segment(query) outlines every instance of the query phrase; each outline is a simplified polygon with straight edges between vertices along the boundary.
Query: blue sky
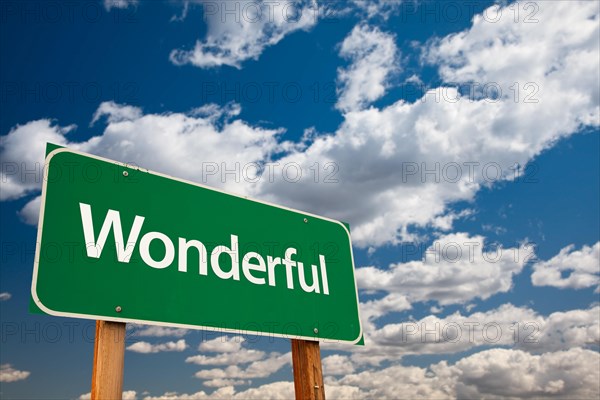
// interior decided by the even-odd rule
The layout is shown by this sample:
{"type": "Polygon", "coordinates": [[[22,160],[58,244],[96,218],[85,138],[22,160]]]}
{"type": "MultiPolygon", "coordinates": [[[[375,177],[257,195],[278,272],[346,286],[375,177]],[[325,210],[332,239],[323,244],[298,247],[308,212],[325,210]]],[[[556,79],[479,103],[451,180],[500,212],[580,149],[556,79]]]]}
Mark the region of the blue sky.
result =
{"type": "MultiPolygon", "coordinates": [[[[1,312],[0,393],[1,398],[85,398],[89,391],[93,350],[93,321],[33,315],[28,310],[45,142],[51,142],[238,193],[349,222],[351,226],[366,347],[322,345],[327,398],[528,398],[533,397],[598,398],[600,328],[599,195],[599,3],[584,1],[504,2],[405,1],[296,2],[144,1],[106,1],[78,2],[1,1],[0,114],[1,200],[0,308],[1,312]],[[221,171],[253,163],[274,168],[273,180],[264,175],[256,182],[221,171]],[[298,180],[288,177],[289,164],[303,172],[298,180]],[[462,336],[451,336],[458,325],[462,336]],[[215,165],[219,173],[206,174],[215,165]]],[[[125,367],[124,398],[289,398],[293,392],[288,340],[137,326],[129,326],[125,367]]]]}

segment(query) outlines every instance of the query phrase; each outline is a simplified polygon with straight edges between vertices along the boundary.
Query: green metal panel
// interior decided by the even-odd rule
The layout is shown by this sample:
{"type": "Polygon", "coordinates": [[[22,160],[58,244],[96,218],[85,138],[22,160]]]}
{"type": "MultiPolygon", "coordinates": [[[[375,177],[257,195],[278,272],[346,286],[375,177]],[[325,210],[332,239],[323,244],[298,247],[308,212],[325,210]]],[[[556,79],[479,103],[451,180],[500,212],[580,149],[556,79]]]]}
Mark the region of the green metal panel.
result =
{"type": "MultiPolygon", "coordinates": [[[[56,146],[47,156],[48,177],[44,183],[32,293],[36,306],[50,315],[130,322],[138,322],[266,335],[358,343],[362,335],[349,231],[343,223],[305,213],[240,197],[202,186],[56,146]],[[119,262],[113,225],[99,258],[89,257],[86,247],[80,203],[90,205],[95,242],[110,209],[118,212],[125,242],[137,217],[145,217],[129,262],[119,262]],[[142,238],[151,231],[167,235],[174,248],[174,260],[161,270],[150,266],[140,252],[142,238]],[[293,290],[287,287],[288,270],[283,264],[274,267],[273,273],[254,270],[248,273],[255,278],[264,278],[265,284],[250,283],[244,272],[243,257],[249,252],[256,252],[266,261],[269,256],[283,259],[288,248],[298,250],[292,258],[297,264],[290,268],[293,290]],[[219,278],[213,269],[211,253],[218,246],[231,246],[231,234],[238,237],[239,280],[219,278]],[[186,272],[179,270],[179,239],[200,241],[207,249],[207,274],[200,274],[199,252],[194,247],[187,251],[186,272]],[[312,264],[317,272],[320,293],[308,292],[300,287],[299,272],[303,267],[306,284],[312,285],[312,264]],[[321,269],[326,270],[327,286],[322,278],[321,269]],[[275,281],[269,286],[269,274],[275,281]]],[[[156,238],[146,245],[151,260],[169,259],[164,242],[156,238]]],[[[232,270],[232,257],[222,254],[219,258],[220,269],[225,272],[232,270]]]]}

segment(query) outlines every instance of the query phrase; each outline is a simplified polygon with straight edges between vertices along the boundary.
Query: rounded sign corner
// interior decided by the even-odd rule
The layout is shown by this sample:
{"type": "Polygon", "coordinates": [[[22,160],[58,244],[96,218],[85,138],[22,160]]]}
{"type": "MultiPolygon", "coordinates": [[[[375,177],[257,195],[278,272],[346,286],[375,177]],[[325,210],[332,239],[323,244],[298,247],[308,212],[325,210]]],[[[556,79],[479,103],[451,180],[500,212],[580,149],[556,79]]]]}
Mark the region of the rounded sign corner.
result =
{"type": "Polygon", "coordinates": [[[45,305],[42,302],[37,293],[37,283],[35,280],[34,283],[31,288],[31,296],[36,306],[45,313],[49,315],[56,316],[64,316],[64,313],[50,309],[45,305]]]}
{"type": "Polygon", "coordinates": [[[360,318],[360,314],[359,313],[358,323],[359,321],[358,326],[359,324],[358,334],[356,338],[352,340],[350,340],[344,341],[347,343],[353,345],[358,345],[362,340],[363,342],[364,335],[363,331],[362,322],[360,318]]]}
{"type": "Polygon", "coordinates": [[[346,225],[342,222],[337,220],[330,220],[333,221],[342,227],[343,229],[346,233],[348,237],[349,244],[352,245],[351,233],[350,232],[346,225]]]}
{"type": "Polygon", "coordinates": [[[51,151],[46,155],[45,160],[46,163],[49,163],[52,158],[58,154],[64,152],[68,152],[73,153],[74,151],[68,148],[64,147],[60,147],[51,151]]]}
{"type": "Polygon", "coordinates": [[[361,342],[365,343],[364,342],[364,334],[362,329],[362,325],[361,324],[361,329],[359,330],[359,334],[357,338],[350,343],[353,345],[357,345],[361,342]]]}

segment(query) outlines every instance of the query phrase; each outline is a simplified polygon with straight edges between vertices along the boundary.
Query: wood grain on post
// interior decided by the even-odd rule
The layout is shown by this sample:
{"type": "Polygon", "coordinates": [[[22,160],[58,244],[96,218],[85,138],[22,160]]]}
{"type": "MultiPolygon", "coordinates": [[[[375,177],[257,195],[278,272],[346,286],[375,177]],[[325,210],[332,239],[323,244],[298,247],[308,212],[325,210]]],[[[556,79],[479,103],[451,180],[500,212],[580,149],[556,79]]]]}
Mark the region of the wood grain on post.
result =
{"type": "Polygon", "coordinates": [[[106,400],[121,399],[122,395],[125,343],[125,335],[126,323],[103,321],[98,320],[96,323],[96,331],[94,353],[94,360],[92,377],[91,400],[106,400]]]}
{"type": "Polygon", "coordinates": [[[322,372],[319,342],[291,339],[294,378],[295,396],[297,400],[325,400],[325,395],[322,372]]]}

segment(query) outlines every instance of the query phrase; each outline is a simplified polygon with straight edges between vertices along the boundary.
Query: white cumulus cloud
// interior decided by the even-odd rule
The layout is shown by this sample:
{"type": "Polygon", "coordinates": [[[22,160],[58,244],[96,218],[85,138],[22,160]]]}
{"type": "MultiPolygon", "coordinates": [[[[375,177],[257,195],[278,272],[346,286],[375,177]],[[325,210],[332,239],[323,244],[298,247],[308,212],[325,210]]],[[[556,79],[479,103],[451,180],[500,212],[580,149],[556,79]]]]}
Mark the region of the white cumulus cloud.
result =
{"type": "Polygon", "coordinates": [[[183,351],[188,347],[184,339],[181,339],[176,342],[170,342],[155,344],[148,343],[143,341],[137,342],[127,347],[127,350],[139,353],[149,354],[147,353],[170,352],[179,352],[183,351]]]}
{"type": "Polygon", "coordinates": [[[377,28],[366,25],[357,25],[344,40],[341,45],[340,52],[341,56],[351,61],[350,67],[338,69],[338,80],[341,86],[338,90],[339,99],[336,107],[343,111],[347,111],[360,109],[384,95],[391,76],[399,71],[399,51],[396,46],[394,36],[377,28]]]}
{"type": "Polygon", "coordinates": [[[508,248],[496,247],[485,251],[486,242],[482,236],[470,236],[465,233],[452,233],[439,238],[426,250],[423,260],[394,264],[387,269],[372,267],[358,268],[356,272],[357,284],[360,289],[375,290],[393,293],[402,293],[410,302],[435,300],[442,305],[467,302],[475,298],[487,299],[494,294],[511,290],[513,276],[520,273],[524,265],[533,255],[533,248],[526,245],[516,248],[508,248]]]}
{"type": "Polygon", "coordinates": [[[56,126],[49,118],[29,122],[23,125],[18,125],[11,129],[8,134],[0,137],[0,157],[3,163],[3,167],[0,175],[2,186],[0,193],[0,200],[10,200],[19,198],[33,191],[40,191],[43,177],[44,155],[46,142],[51,142],[60,145],[64,145],[68,142],[65,136],[74,129],[74,125],[63,127],[56,126]]]}
{"type": "Polygon", "coordinates": [[[36,196],[26,204],[18,213],[22,221],[30,225],[37,225],[39,220],[39,216],[41,204],[41,196],[36,196]]]}
{"type": "Polygon", "coordinates": [[[329,379],[326,383],[326,389],[331,386],[344,385],[346,389],[355,388],[357,394],[354,398],[396,398],[400,392],[404,398],[434,398],[438,399],[473,398],[503,399],[554,398],[597,398],[600,393],[597,382],[600,378],[597,366],[600,359],[600,355],[595,351],[574,348],[569,350],[535,355],[519,350],[505,349],[490,349],[462,358],[453,365],[443,361],[425,368],[396,365],[381,369],[373,369],[354,374],[347,375],[339,379],[329,379]]]}
{"type": "MultiPolygon", "coordinates": [[[[230,120],[236,113],[236,107],[207,107],[201,114],[196,110],[189,113],[143,114],[140,109],[108,102],[100,105],[95,117],[106,116],[107,124],[102,134],[83,142],[70,141],[64,136],[75,127],[60,127],[50,120],[39,120],[16,126],[7,135],[0,138],[0,155],[3,161],[1,201],[19,198],[40,190],[43,181],[45,144],[49,142],[113,159],[198,182],[227,189],[241,194],[251,188],[241,176],[243,167],[245,176],[250,181],[254,179],[254,172],[269,159],[271,154],[286,144],[278,142],[277,136],[282,130],[264,129],[252,126],[240,120],[230,120]],[[224,171],[238,168],[240,172],[237,179],[225,179],[224,171]]],[[[40,198],[33,198],[21,212],[22,220],[36,225],[39,212],[40,198]]]]}
{"type": "Polygon", "coordinates": [[[373,320],[363,322],[365,341],[365,346],[350,348],[330,343],[323,343],[323,349],[340,351],[348,355],[353,366],[357,370],[367,365],[380,365],[384,362],[394,362],[407,355],[440,354],[454,354],[484,347],[491,348],[499,346],[506,346],[534,353],[539,353],[564,350],[576,347],[589,348],[600,345],[600,307],[596,306],[585,309],[578,309],[554,313],[544,316],[527,307],[518,307],[511,304],[503,304],[497,308],[482,312],[463,314],[458,311],[443,317],[436,315],[430,315],[417,320],[410,317],[402,322],[387,322],[380,325],[373,320]]]}
{"type": "Polygon", "coordinates": [[[200,344],[198,350],[202,352],[227,353],[231,353],[239,351],[242,349],[242,344],[245,340],[245,338],[241,336],[222,336],[210,340],[204,341],[200,344]]]}
{"type": "Polygon", "coordinates": [[[205,380],[224,379],[241,379],[264,378],[268,377],[285,366],[291,364],[291,353],[282,354],[274,352],[268,355],[268,357],[258,361],[254,361],[242,369],[237,365],[231,365],[223,369],[218,368],[208,369],[203,369],[194,374],[197,378],[205,380]]]}
{"type": "Polygon", "coordinates": [[[243,62],[250,59],[258,60],[264,49],[281,41],[286,35],[299,30],[308,30],[317,23],[318,15],[313,0],[304,0],[292,2],[253,1],[245,0],[232,2],[224,1],[202,1],[208,31],[205,40],[197,40],[195,46],[188,50],[178,49],[171,52],[170,58],[173,63],[178,65],[189,64],[203,68],[218,67],[224,65],[240,68],[243,62]]]}
{"type": "Polygon", "coordinates": [[[186,358],[186,362],[201,365],[236,365],[248,363],[261,360],[265,358],[265,352],[259,350],[249,349],[241,349],[234,352],[222,353],[215,355],[209,356],[202,354],[186,358]]]}
{"type": "Polygon", "coordinates": [[[135,336],[150,337],[182,337],[186,335],[189,331],[188,329],[178,328],[174,328],[161,326],[145,325],[139,325],[128,324],[128,326],[133,325],[133,333],[135,336]]]}
{"type": "Polygon", "coordinates": [[[405,354],[447,354],[456,353],[478,347],[513,346],[532,352],[544,352],[596,345],[600,343],[600,308],[596,307],[585,310],[573,310],[566,312],[557,312],[545,317],[528,308],[514,306],[509,303],[493,310],[466,315],[457,312],[442,318],[432,315],[417,321],[387,324],[371,333],[369,337],[375,351],[367,352],[371,355],[388,353],[388,357],[393,357],[392,353],[399,357],[405,354]]]}
{"type": "Polygon", "coordinates": [[[323,374],[326,376],[332,375],[333,376],[346,375],[354,372],[354,366],[349,357],[342,355],[335,354],[326,357],[322,359],[323,374]]]}
{"type": "Polygon", "coordinates": [[[29,377],[30,373],[29,371],[23,371],[15,369],[9,364],[2,364],[0,367],[0,382],[6,382],[4,383],[14,382],[18,381],[23,380],[29,377]]]}
{"type": "Polygon", "coordinates": [[[600,391],[598,384],[600,380],[600,370],[596,367],[600,361],[600,355],[595,351],[574,348],[569,350],[539,355],[533,355],[519,350],[493,349],[478,353],[457,362],[453,369],[454,373],[459,374],[456,386],[456,395],[460,398],[574,398],[586,399],[598,398],[600,391]]]}
{"type": "Polygon", "coordinates": [[[531,277],[533,285],[538,286],[550,286],[562,288],[578,289],[597,286],[600,284],[600,242],[592,246],[583,246],[580,250],[576,250],[574,244],[564,248],[555,256],[549,260],[536,263],[533,266],[533,272],[531,277]]]}

